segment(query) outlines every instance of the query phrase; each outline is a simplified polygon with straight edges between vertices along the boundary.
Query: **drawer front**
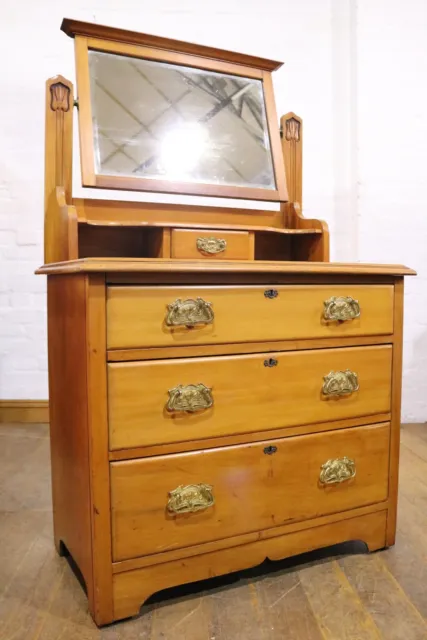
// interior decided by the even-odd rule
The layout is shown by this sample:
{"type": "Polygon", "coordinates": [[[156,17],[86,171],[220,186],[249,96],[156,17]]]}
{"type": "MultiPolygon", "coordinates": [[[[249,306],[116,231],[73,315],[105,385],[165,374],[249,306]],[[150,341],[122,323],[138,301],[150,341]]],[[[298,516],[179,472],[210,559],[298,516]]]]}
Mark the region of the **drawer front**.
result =
{"type": "Polygon", "coordinates": [[[321,422],[327,422],[390,411],[392,348],[389,344],[380,346],[310,350],[225,357],[212,357],[108,364],[110,449],[117,449],[198,439],[321,422]],[[350,372],[357,374],[358,391],[355,379],[350,372]],[[345,395],[333,395],[339,391],[345,395]]]}
{"type": "Polygon", "coordinates": [[[115,561],[188,546],[329,514],[383,501],[388,493],[389,425],[383,424],[217,449],[111,463],[113,555],[115,561]]]}
{"type": "Polygon", "coordinates": [[[240,232],[199,229],[201,230],[181,229],[173,229],[171,235],[171,257],[182,259],[234,260],[246,260],[253,259],[253,255],[250,254],[250,240],[248,232],[240,232]]]}
{"type": "Polygon", "coordinates": [[[112,286],[108,288],[107,309],[107,345],[109,349],[181,345],[247,342],[389,334],[393,332],[393,285],[358,285],[276,286],[271,287],[264,286],[232,287],[162,287],[112,286]]]}

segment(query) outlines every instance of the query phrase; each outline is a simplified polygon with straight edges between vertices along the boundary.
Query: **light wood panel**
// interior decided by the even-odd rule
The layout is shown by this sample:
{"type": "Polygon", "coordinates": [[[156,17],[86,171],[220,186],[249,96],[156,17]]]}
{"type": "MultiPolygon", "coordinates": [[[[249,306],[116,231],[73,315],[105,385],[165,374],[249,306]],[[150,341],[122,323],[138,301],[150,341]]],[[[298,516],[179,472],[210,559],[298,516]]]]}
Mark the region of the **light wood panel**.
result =
{"type": "Polygon", "coordinates": [[[253,254],[250,256],[250,249],[249,232],[230,231],[207,229],[200,230],[184,229],[172,229],[171,238],[171,257],[181,259],[203,259],[211,261],[236,259],[237,260],[246,260],[253,259],[253,254]],[[197,238],[210,238],[208,237],[224,240],[226,244],[225,250],[215,254],[204,253],[197,248],[197,238]]]}
{"type": "Polygon", "coordinates": [[[94,591],[94,598],[91,604],[91,611],[97,625],[107,624],[112,621],[112,593],[111,548],[110,479],[108,453],[107,377],[105,364],[106,356],[106,337],[105,298],[106,294],[105,279],[103,275],[91,275],[86,282],[87,309],[86,314],[86,330],[87,334],[86,353],[88,442],[90,461],[91,524],[92,542],[92,556],[94,591]]]}
{"type": "Polygon", "coordinates": [[[141,360],[155,360],[169,358],[193,357],[247,353],[262,353],[272,351],[289,351],[350,346],[368,346],[376,344],[394,344],[394,334],[381,336],[350,336],[338,338],[326,338],[261,342],[229,343],[214,345],[198,345],[163,347],[148,347],[136,349],[113,349],[108,351],[107,357],[110,362],[121,362],[141,360]]]}
{"type": "Polygon", "coordinates": [[[159,444],[126,449],[110,450],[109,457],[111,461],[125,460],[190,451],[195,451],[201,448],[205,449],[256,442],[261,440],[284,438],[315,433],[390,421],[392,413],[377,413],[372,416],[362,416],[324,423],[320,422],[314,424],[280,428],[263,431],[232,435],[226,435],[221,437],[187,441],[178,443],[159,444]]]}
{"type": "Polygon", "coordinates": [[[392,417],[390,451],[390,494],[392,502],[392,506],[388,513],[387,528],[387,544],[392,546],[395,542],[396,530],[399,465],[400,439],[401,405],[402,369],[403,345],[403,315],[404,293],[404,283],[403,278],[396,281],[395,287],[394,318],[396,345],[393,352],[392,395],[392,417]]]}
{"type": "Polygon", "coordinates": [[[46,81],[45,131],[44,208],[44,258],[46,263],[78,258],[77,243],[77,215],[74,207],[70,206],[71,200],[72,170],[72,139],[73,117],[73,84],[62,76],[57,76],[46,81]]]}
{"type": "Polygon", "coordinates": [[[167,226],[190,226],[218,228],[231,228],[248,226],[256,230],[283,229],[283,216],[279,210],[266,210],[224,207],[205,206],[192,204],[162,204],[126,201],[76,198],[72,200],[77,210],[79,221],[92,223],[121,225],[132,224],[167,226]]]}
{"type": "Polygon", "coordinates": [[[85,375],[76,376],[76,371],[85,370],[86,352],[86,275],[50,279],[48,283],[48,340],[51,458],[55,544],[58,551],[64,553],[63,543],[75,560],[86,582],[90,607],[94,606],[94,583],[92,561],[92,549],[89,442],[87,408],[87,391],[85,375]]]}
{"type": "Polygon", "coordinates": [[[109,287],[107,299],[107,341],[109,349],[200,344],[230,343],[312,338],[378,335],[393,333],[393,286],[322,285],[312,286],[270,286],[260,287],[109,287]],[[209,303],[214,314],[213,322],[192,327],[181,326],[175,327],[166,326],[165,321],[169,305],[176,301],[200,298],[209,303]],[[324,302],[334,296],[350,296],[359,301],[361,312],[360,317],[345,322],[327,321],[323,318],[324,302]]]}
{"type": "Polygon", "coordinates": [[[51,450],[55,545],[62,554],[64,544],[76,562],[85,580],[88,593],[90,611],[98,625],[112,621],[112,599],[111,542],[109,530],[110,518],[108,447],[108,434],[106,418],[105,323],[105,284],[102,276],[63,276],[48,281],[49,382],[51,450]]]}
{"type": "Polygon", "coordinates": [[[79,21],[65,18],[61,25],[61,30],[71,37],[82,36],[149,47],[208,58],[223,61],[229,61],[236,64],[259,68],[268,71],[273,71],[279,68],[283,63],[259,57],[192,43],[184,42],[168,38],[126,30],[98,24],[79,21]]]}
{"type": "Polygon", "coordinates": [[[141,556],[113,563],[113,573],[120,573],[140,568],[167,563],[171,561],[202,555],[223,549],[242,546],[258,540],[266,540],[308,529],[314,529],[326,525],[381,511],[386,511],[388,507],[388,499],[381,502],[360,507],[338,513],[334,513],[306,520],[301,520],[254,532],[246,533],[231,537],[180,548],[168,550],[150,555],[141,556]]]}
{"type": "Polygon", "coordinates": [[[388,495],[389,424],[386,424],[244,445],[146,459],[111,463],[111,472],[113,561],[121,560],[225,538],[252,531],[263,530],[289,522],[309,519],[383,501],[388,495]],[[166,510],[169,493],[178,487],[201,483],[211,485],[215,504],[195,513],[172,514],[166,510]],[[339,484],[326,486],[319,482],[320,467],[329,460],[345,457],[355,460],[357,477],[339,484]],[[265,450],[273,446],[276,452],[267,454],[265,450]]]}
{"type": "Polygon", "coordinates": [[[166,260],[112,258],[106,259],[87,258],[52,264],[46,264],[35,272],[39,274],[46,274],[77,273],[81,272],[150,273],[156,272],[160,274],[177,273],[184,274],[188,273],[199,274],[209,273],[246,274],[265,274],[286,275],[305,274],[334,276],[335,274],[357,276],[399,276],[416,275],[415,271],[402,265],[390,265],[359,263],[290,262],[246,261],[237,261],[208,263],[203,261],[166,260]]]}
{"type": "Polygon", "coordinates": [[[390,411],[392,346],[379,346],[221,357],[108,364],[110,449],[117,449],[230,435],[305,424],[327,422],[390,411]],[[192,413],[183,411],[167,411],[166,406],[170,396],[168,391],[179,385],[200,384],[212,390],[213,407],[192,413]],[[339,397],[327,397],[322,394],[323,378],[332,371],[343,371],[347,369],[357,373],[360,389],[350,395],[339,397]],[[277,364],[271,367],[264,365],[271,357],[277,364]]]}
{"type": "Polygon", "coordinates": [[[75,40],[75,59],[77,88],[79,96],[79,111],[78,115],[79,123],[79,132],[80,154],[81,176],[82,185],[90,187],[96,186],[95,167],[95,155],[92,112],[92,105],[90,95],[90,79],[89,70],[88,39],[85,37],[77,36],[75,40]]]}
{"type": "Polygon", "coordinates": [[[267,557],[276,560],[313,549],[327,546],[348,540],[364,540],[371,551],[384,547],[386,512],[383,511],[328,525],[267,540],[263,540],[242,546],[238,549],[233,548],[163,564],[114,575],[114,615],[116,619],[124,618],[138,613],[140,606],[152,593],[172,585],[183,584],[236,571],[259,564],[267,557]]]}
{"type": "Polygon", "coordinates": [[[298,203],[302,208],[302,163],[303,141],[303,128],[302,119],[293,112],[290,112],[281,117],[280,122],[281,129],[282,149],[284,160],[285,171],[288,189],[288,200],[292,203],[298,203]]]}

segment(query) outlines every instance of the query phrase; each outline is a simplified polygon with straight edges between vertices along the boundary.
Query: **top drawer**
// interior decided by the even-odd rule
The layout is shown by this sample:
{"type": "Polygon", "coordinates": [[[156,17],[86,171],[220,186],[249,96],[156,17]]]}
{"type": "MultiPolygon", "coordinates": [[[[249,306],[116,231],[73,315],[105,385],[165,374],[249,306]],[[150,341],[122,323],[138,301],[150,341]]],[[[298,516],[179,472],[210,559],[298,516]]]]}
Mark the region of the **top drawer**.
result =
{"type": "Polygon", "coordinates": [[[157,287],[153,286],[109,286],[107,297],[107,349],[265,341],[389,334],[393,332],[393,285],[333,285],[279,286],[266,286],[157,287]]]}
{"type": "Polygon", "coordinates": [[[251,250],[250,237],[248,232],[224,231],[197,230],[185,229],[173,229],[171,233],[171,257],[179,259],[197,259],[220,260],[248,260],[253,258],[251,250]]]}

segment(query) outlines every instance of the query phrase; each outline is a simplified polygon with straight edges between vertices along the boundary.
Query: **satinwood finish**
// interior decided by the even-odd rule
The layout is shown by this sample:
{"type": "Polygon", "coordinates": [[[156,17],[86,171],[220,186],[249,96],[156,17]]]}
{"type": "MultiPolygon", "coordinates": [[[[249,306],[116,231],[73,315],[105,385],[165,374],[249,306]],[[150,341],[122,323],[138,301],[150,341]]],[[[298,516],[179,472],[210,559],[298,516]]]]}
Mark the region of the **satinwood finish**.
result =
{"type": "Polygon", "coordinates": [[[86,584],[91,612],[97,622],[101,624],[110,621],[112,602],[111,543],[109,532],[110,512],[107,415],[106,411],[105,328],[105,285],[102,276],[61,276],[48,281],[49,413],[52,460],[52,478],[55,542],[58,550],[62,552],[64,546],[78,564],[86,584]]]}
{"type": "Polygon", "coordinates": [[[255,541],[237,548],[231,547],[187,558],[115,574],[113,579],[114,601],[114,617],[118,619],[134,615],[139,612],[140,602],[145,600],[154,593],[168,586],[193,582],[237,571],[247,567],[259,564],[266,558],[277,560],[293,555],[343,542],[352,539],[359,539],[364,541],[371,552],[385,547],[384,529],[386,524],[386,511],[379,511],[374,513],[349,519],[345,519],[279,536],[255,541]]]}
{"type": "Polygon", "coordinates": [[[220,61],[229,61],[233,63],[261,69],[267,71],[276,71],[283,63],[258,57],[185,42],[148,34],[144,34],[97,24],[85,22],[64,18],[61,25],[61,30],[71,37],[80,36],[131,44],[197,56],[220,61]]]}
{"type": "Polygon", "coordinates": [[[108,392],[110,447],[116,449],[207,438],[281,427],[339,420],[390,411],[392,347],[388,345],[381,346],[289,352],[273,352],[250,355],[149,361],[145,362],[113,363],[108,364],[108,392]],[[178,386],[201,383],[212,390],[213,407],[193,412],[167,410],[168,390],[178,386]],[[339,397],[325,396],[322,392],[325,377],[332,371],[344,371],[349,369],[357,374],[360,388],[353,393],[339,397]]]}
{"type": "Polygon", "coordinates": [[[187,229],[172,229],[171,234],[171,251],[170,255],[172,258],[185,259],[225,260],[254,260],[253,248],[251,249],[250,237],[253,233],[238,231],[240,232],[208,229],[195,230],[187,229]],[[212,238],[216,240],[225,242],[225,248],[210,253],[198,247],[197,242],[199,238],[204,239],[212,238]]]}
{"type": "Polygon", "coordinates": [[[304,436],[194,452],[112,463],[111,476],[113,561],[129,559],[225,538],[252,531],[264,530],[294,521],[305,520],[386,500],[388,493],[388,476],[390,424],[384,424],[304,436]],[[216,504],[193,514],[172,515],[166,509],[168,493],[180,485],[192,484],[196,481],[211,485],[216,504]],[[356,476],[347,482],[329,486],[320,484],[319,477],[321,466],[331,458],[341,458],[345,456],[356,461],[356,476]],[[277,447],[275,454],[264,453],[267,447],[277,447]]]}
{"type": "MultiPolygon", "coordinates": [[[[175,203],[159,204],[71,197],[72,137],[74,89],[70,81],[58,75],[46,84],[45,265],[37,271],[48,276],[49,391],[54,539],[59,553],[70,553],[85,583],[91,615],[99,626],[136,614],[151,594],[173,586],[220,575],[341,542],[361,539],[371,551],[395,544],[402,360],[403,277],[415,273],[403,265],[329,263],[329,232],[325,222],[302,216],[302,119],[290,111],[281,120],[281,135],[275,110],[271,73],[280,63],[259,58],[98,25],[64,20],[62,29],[75,39],[83,183],[93,186],[277,200],[276,210],[175,203]],[[89,49],[165,61],[260,79],[263,83],[276,186],[273,194],[264,190],[165,182],[95,175],[88,60],[89,49]],[[226,240],[223,252],[200,254],[197,238],[226,240]]],[[[280,637],[300,629],[303,638],[342,637],[344,613],[328,636],[323,598],[346,602],[350,616],[361,615],[365,638],[376,626],[361,614],[359,600],[321,565],[318,575],[275,587],[273,607],[306,592],[304,610],[312,606],[312,620],[303,626],[297,608],[288,603],[284,621],[279,616],[280,637]]],[[[148,637],[201,638],[176,622],[162,620],[148,637]]],[[[227,629],[231,638],[236,636],[238,610],[225,596],[213,606],[214,615],[232,623],[227,629]]],[[[244,638],[258,637],[258,618],[253,617],[244,638]]],[[[85,604],[77,598],[61,606],[77,608],[83,617],[85,604]]],[[[57,616],[54,594],[43,617],[57,616]]],[[[67,581],[47,577],[55,593],[67,581]]],[[[202,621],[198,606],[183,618],[202,621]]],[[[43,625],[25,629],[26,637],[42,633],[43,625]]],[[[376,616],[368,588],[360,593],[376,616]]],[[[376,582],[382,577],[372,562],[369,576],[376,582]]],[[[11,562],[26,567],[26,563],[14,553],[11,562]]],[[[359,585],[358,574],[349,570],[349,580],[359,585]]],[[[65,638],[83,636],[74,627],[65,638]]],[[[384,637],[391,638],[395,629],[389,625],[384,637]]],[[[420,459],[414,455],[410,467],[416,469],[420,459]]],[[[6,623],[6,633],[14,635],[13,625],[6,623]]],[[[412,499],[417,486],[408,484],[412,499]]],[[[413,574],[404,566],[405,580],[413,574]]],[[[217,635],[206,628],[206,637],[217,635]]]]}
{"type": "Polygon", "coordinates": [[[273,284],[264,286],[228,287],[213,286],[209,287],[108,287],[107,306],[108,326],[107,343],[109,349],[122,349],[155,346],[179,346],[195,344],[207,344],[324,338],[333,338],[351,336],[393,334],[393,287],[389,285],[353,285],[284,286],[273,284]],[[198,296],[210,304],[214,315],[212,323],[193,326],[170,326],[166,324],[167,308],[177,300],[193,299],[198,296]],[[336,296],[348,295],[358,301],[364,312],[349,323],[324,319],[325,302],[336,296]]]}

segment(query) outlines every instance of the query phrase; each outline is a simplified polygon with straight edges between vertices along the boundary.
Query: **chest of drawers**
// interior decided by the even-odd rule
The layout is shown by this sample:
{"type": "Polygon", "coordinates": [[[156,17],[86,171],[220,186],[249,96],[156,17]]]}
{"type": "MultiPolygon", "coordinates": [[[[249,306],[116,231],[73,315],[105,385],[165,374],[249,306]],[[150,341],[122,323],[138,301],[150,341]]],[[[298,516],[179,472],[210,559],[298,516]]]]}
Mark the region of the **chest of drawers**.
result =
{"type": "Polygon", "coordinates": [[[196,202],[156,204],[116,196],[72,198],[74,85],[61,75],[46,81],[45,264],[39,271],[48,278],[48,331],[51,452],[55,544],[59,553],[70,553],[86,584],[90,612],[98,626],[136,614],[149,596],[166,588],[200,580],[349,540],[363,540],[370,551],[394,544],[396,525],[402,355],[403,277],[414,273],[404,266],[330,263],[328,225],[302,216],[302,119],[290,112],[277,121],[271,75],[281,62],[164,38],[65,19],[61,29],[75,40],[82,184],[86,187],[230,198],[234,201],[209,207],[196,202]]]}
{"type": "Polygon", "coordinates": [[[48,279],[50,397],[55,538],[58,550],[71,552],[85,579],[93,616],[99,625],[135,614],[150,595],[167,587],[253,566],[267,558],[275,559],[353,539],[363,540],[371,551],[394,543],[396,517],[402,344],[403,267],[344,265],[328,270],[327,265],[261,263],[250,273],[234,271],[235,285],[226,285],[232,265],[210,265],[205,274],[195,271],[190,263],[170,265],[168,274],[149,264],[135,270],[132,261],[86,260],[44,268],[48,279]],[[184,285],[176,284],[175,274],[185,268],[184,285]]]}

